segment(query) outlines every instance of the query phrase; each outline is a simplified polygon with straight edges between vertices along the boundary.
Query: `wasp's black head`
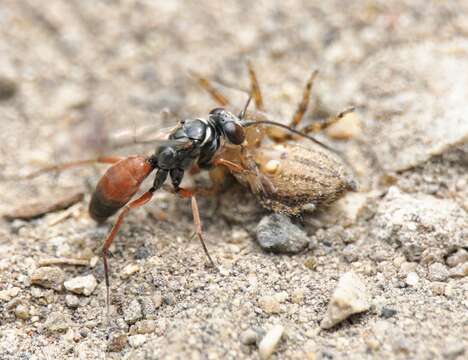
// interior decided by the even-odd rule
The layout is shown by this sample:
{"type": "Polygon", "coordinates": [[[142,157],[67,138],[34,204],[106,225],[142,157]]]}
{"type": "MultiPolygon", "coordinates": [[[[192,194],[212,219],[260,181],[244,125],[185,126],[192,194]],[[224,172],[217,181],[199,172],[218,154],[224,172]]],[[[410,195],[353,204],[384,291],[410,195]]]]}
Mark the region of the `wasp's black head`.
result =
{"type": "Polygon", "coordinates": [[[216,108],[211,110],[209,114],[209,119],[214,122],[215,125],[220,131],[232,144],[239,145],[243,143],[245,139],[245,132],[243,127],[238,117],[222,108],[216,108]]]}

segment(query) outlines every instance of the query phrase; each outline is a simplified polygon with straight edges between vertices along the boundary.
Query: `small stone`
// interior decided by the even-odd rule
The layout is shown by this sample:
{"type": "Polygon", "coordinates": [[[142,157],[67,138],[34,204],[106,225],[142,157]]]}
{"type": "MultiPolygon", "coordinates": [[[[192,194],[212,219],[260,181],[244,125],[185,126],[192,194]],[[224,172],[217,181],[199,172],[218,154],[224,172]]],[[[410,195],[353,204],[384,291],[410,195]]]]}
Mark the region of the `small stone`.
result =
{"type": "Polygon", "coordinates": [[[72,292],[76,294],[88,296],[92,294],[95,289],[97,285],[97,281],[93,275],[87,275],[85,276],[81,276],[73,278],[69,280],[65,281],[64,285],[67,290],[72,292]]]}
{"type": "Polygon", "coordinates": [[[276,314],[280,312],[281,308],[279,301],[274,297],[272,296],[264,296],[260,298],[258,302],[263,311],[269,314],[276,314]]]}
{"type": "Polygon", "coordinates": [[[291,295],[291,301],[296,304],[299,304],[303,302],[304,301],[305,293],[303,289],[297,289],[293,291],[291,295]]]}
{"type": "Polygon", "coordinates": [[[416,272],[409,272],[407,275],[405,282],[408,286],[414,287],[418,285],[419,281],[419,277],[416,272]]]}
{"type": "Polygon", "coordinates": [[[276,314],[280,312],[281,310],[281,303],[285,301],[288,297],[287,293],[282,292],[271,296],[263,296],[259,298],[258,302],[263,311],[269,314],[276,314]]]}
{"type": "Polygon", "coordinates": [[[13,97],[16,93],[18,88],[17,83],[12,79],[8,77],[2,76],[0,76],[0,101],[4,101],[9,99],[13,97]]]}
{"type": "Polygon", "coordinates": [[[380,347],[380,342],[374,337],[369,337],[365,339],[366,344],[369,349],[373,351],[377,351],[380,347]]]}
{"type": "Polygon", "coordinates": [[[133,324],[137,321],[143,318],[142,309],[142,308],[139,301],[135,299],[134,298],[124,310],[124,317],[125,321],[129,324],[133,324]]]}
{"type": "Polygon", "coordinates": [[[442,281],[440,282],[446,281],[449,276],[449,274],[448,270],[444,264],[440,263],[434,263],[429,266],[428,271],[428,279],[431,281],[442,281]]]}
{"type": "Polygon", "coordinates": [[[444,295],[445,291],[446,284],[442,282],[432,282],[430,285],[432,293],[437,296],[439,296],[444,295]]]}
{"type": "Polygon", "coordinates": [[[30,280],[31,284],[38,285],[42,287],[52,289],[57,291],[61,291],[65,278],[65,274],[60,268],[56,267],[40,267],[35,270],[31,276],[30,280]]]}
{"type": "Polygon", "coordinates": [[[151,297],[147,296],[146,296],[139,298],[140,302],[143,316],[147,319],[154,319],[156,316],[156,308],[153,301],[151,297]]]}
{"type": "Polygon", "coordinates": [[[430,195],[420,194],[411,194],[403,193],[397,186],[391,186],[386,195],[380,202],[376,213],[373,219],[374,225],[371,233],[379,240],[384,240],[396,248],[400,248],[408,261],[417,262],[421,261],[424,253],[425,261],[431,262],[436,259],[440,262],[455,249],[463,247],[466,243],[464,229],[466,222],[466,213],[455,201],[440,199],[430,195]]]}
{"type": "Polygon", "coordinates": [[[448,339],[447,339],[443,348],[443,354],[445,359],[454,360],[465,354],[466,349],[465,347],[465,343],[460,339],[450,338],[448,339]]]}
{"type": "Polygon", "coordinates": [[[69,294],[68,293],[65,297],[65,301],[67,306],[71,308],[77,308],[79,305],[79,299],[77,296],[69,294]]]}
{"type": "Polygon", "coordinates": [[[129,264],[124,268],[120,274],[120,276],[122,279],[126,279],[130,277],[132,275],[140,271],[140,266],[137,264],[129,264]]]}
{"type": "Polygon", "coordinates": [[[281,214],[272,214],[264,217],[257,226],[256,230],[257,240],[259,244],[264,250],[276,253],[297,253],[306,248],[309,242],[307,234],[299,227],[292,223],[289,217],[281,214]]]}
{"type": "Polygon", "coordinates": [[[155,308],[156,309],[157,309],[162,305],[163,301],[163,297],[161,293],[160,292],[156,292],[152,297],[152,301],[155,308]]]}
{"type": "Polygon", "coordinates": [[[46,329],[51,332],[64,332],[69,328],[70,324],[70,320],[66,314],[62,312],[56,311],[58,312],[54,312],[50,313],[46,320],[45,325],[46,329]]]}
{"type": "Polygon", "coordinates": [[[468,276],[468,262],[461,264],[459,264],[455,267],[449,270],[449,276],[453,278],[459,278],[468,276]]]}
{"type": "Polygon", "coordinates": [[[13,287],[8,289],[0,291],[0,300],[5,301],[9,301],[13,298],[17,296],[21,290],[21,289],[17,287],[13,287]]]}
{"type": "Polygon", "coordinates": [[[30,313],[28,307],[22,304],[18,304],[15,310],[15,316],[19,319],[25,320],[29,319],[30,315],[30,313]]]}
{"type": "Polygon", "coordinates": [[[393,309],[385,307],[383,307],[381,311],[380,317],[387,319],[391,317],[392,317],[397,314],[397,311],[393,309]]]}
{"type": "Polygon", "coordinates": [[[455,267],[458,265],[468,262],[468,251],[462,248],[460,248],[454,253],[447,257],[446,262],[446,264],[450,267],[455,267]]]}
{"type": "Polygon", "coordinates": [[[111,352],[118,352],[122,351],[125,347],[127,343],[127,335],[124,333],[119,333],[115,334],[111,334],[109,341],[108,347],[108,351],[111,352]]]}
{"type": "Polygon", "coordinates": [[[282,336],[285,328],[281,325],[274,325],[266,334],[262,339],[259,344],[258,349],[259,347],[259,355],[262,360],[268,359],[274,352],[282,336]]]}
{"type": "Polygon", "coordinates": [[[240,340],[242,344],[247,345],[252,345],[256,343],[258,339],[258,334],[252,329],[247,329],[240,334],[240,340]]]}
{"type": "Polygon", "coordinates": [[[304,262],[304,266],[310,270],[315,271],[317,267],[317,261],[315,257],[308,257],[304,262]]]}
{"type": "Polygon", "coordinates": [[[349,272],[342,275],[332,296],[326,313],[320,325],[324,329],[329,329],[349,317],[350,315],[363,312],[369,310],[370,306],[370,302],[365,285],[356,274],[349,272]]]}
{"type": "Polygon", "coordinates": [[[147,339],[146,335],[143,335],[139,334],[137,335],[133,335],[128,337],[128,341],[131,347],[136,348],[141,346],[145,343],[147,339]]]}
{"type": "Polygon", "coordinates": [[[174,305],[176,302],[176,297],[172,294],[166,294],[163,298],[164,303],[168,305],[174,305]]]}
{"type": "Polygon", "coordinates": [[[143,320],[136,322],[130,329],[130,334],[134,335],[137,334],[149,334],[155,332],[156,328],[156,324],[155,321],[151,320],[143,320]]]}
{"type": "Polygon", "coordinates": [[[99,260],[99,257],[97,256],[93,256],[90,260],[89,264],[90,268],[94,268],[97,264],[99,260]]]}

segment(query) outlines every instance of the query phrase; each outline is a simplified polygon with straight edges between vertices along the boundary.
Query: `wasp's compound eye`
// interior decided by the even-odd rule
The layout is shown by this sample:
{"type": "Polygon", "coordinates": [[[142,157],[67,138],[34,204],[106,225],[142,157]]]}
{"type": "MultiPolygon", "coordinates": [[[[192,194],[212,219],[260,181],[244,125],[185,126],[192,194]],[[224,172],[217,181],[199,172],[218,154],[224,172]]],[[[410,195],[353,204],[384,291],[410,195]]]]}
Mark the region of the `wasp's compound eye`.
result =
{"type": "Polygon", "coordinates": [[[223,124],[223,129],[225,134],[227,138],[232,144],[239,145],[243,143],[245,139],[245,132],[242,126],[239,124],[233,121],[229,121],[223,124]]]}

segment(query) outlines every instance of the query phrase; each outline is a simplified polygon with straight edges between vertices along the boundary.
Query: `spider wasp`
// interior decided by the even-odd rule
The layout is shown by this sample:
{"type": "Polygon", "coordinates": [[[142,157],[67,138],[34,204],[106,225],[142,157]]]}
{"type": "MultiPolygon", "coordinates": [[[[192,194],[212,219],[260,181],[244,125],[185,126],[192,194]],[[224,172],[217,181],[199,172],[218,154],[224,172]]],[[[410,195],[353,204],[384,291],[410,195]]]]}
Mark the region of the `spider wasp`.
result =
{"type": "Polygon", "coordinates": [[[197,201],[197,195],[209,195],[218,191],[227,174],[231,174],[257,196],[263,206],[273,211],[294,215],[299,214],[307,204],[319,205],[332,202],[348,191],[356,190],[356,185],[347,166],[337,153],[308,134],[323,129],[345,116],[352,109],[348,109],[322,123],[313,123],[299,130],[297,128],[307,110],[312,84],[318,72],[313,72],[306,84],[301,101],[289,125],[271,121],[264,111],[263,99],[254,69],[249,62],[248,69],[251,86],[249,99],[241,112],[237,115],[225,109],[230,105],[226,97],[216,90],[206,78],[193,74],[198,82],[220,106],[210,111],[207,118],[183,119],[162,138],[145,141],[156,144],[155,152],[150,156],[138,155],[126,157],[103,156],[95,159],[71,162],[45,168],[26,176],[31,178],[45,172],[94,163],[111,164],[96,186],[89,205],[89,215],[100,224],[121,210],[102,246],[102,253],[107,294],[106,301],[108,314],[110,301],[110,287],[108,257],[109,249],[127,214],[131,211],[148,203],[156,191],[163,188],[191,201],[196,234],[211,265],[216,267],[205,244],[197,201]],[[185,172],[194,166],[209,171],[213,185],[209,188],[184,188],[180,186],[185,172]],[[155,171],[152,186],[140,196],[132,200],[144,180],[155,171]],[[252,97],[257,111],[247,111],[252,97]],[[169,177],[172,187],[164,185],[169,177]],[[308,143],[298,141],[305,138],[308,143]],[[266,143],[264,138],[269,138],[270,142],[266,143]]]}

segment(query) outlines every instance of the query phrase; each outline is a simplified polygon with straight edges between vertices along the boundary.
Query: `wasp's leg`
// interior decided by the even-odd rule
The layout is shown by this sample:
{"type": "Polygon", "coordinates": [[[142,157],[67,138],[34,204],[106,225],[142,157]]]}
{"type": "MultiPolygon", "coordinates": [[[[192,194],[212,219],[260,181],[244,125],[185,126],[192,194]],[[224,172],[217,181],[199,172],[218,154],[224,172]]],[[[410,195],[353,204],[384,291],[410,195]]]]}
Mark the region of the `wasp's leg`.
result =
{"type": "Polygon", "coordinates": [[[191,72],[191,75],[198,83],[212,98],[216,103],[223,107],[226,107],[230,105],[230,103],[228,99],[218,90],[211,84],[211,81],[194,72],[191,72]]]}
{"type": "Polygon", "coordinates": [[[195,195],[196,188],[195,190],[193,190],[179,187],[179,188],[175,190],[177,194],[184,198],[191,198],[191,204],[193,216],[195,227],[195,232],[198,238],[209,261],[212,267],[216,268],[216,266],[208,251],[204,238],[200,216],[197,201],[195,195]]]}
{"type": "Polygon", "coordinates": [[[59,164],[46,167],[43,168],[26,175],[22,176],[14,177],[7,177],[3,179],[8,180],[22,180],[31,179],[48,172],[57,172],[65,170],[71,168],[85,165],[89,165],[98,163],[109,164],[113,164],[119,161],[124,159],[126,157],[112,156],[103,156],[96,158],[76,161],[59,164]]]}
{"type": "Polygon", "coordinates": [[[109,269],[107,260],[109,249],[118,231],[122,224],[125,217],[129,212],[131,210],[140,207],[144,205],[150,201],[155,191],[151,190],[146,192],[141,196],[135,200],[126,205],[119,215],[111,230],[103,244],[102,251],[102,255],[104,267],[105,280],[106,284],[106,303],[107,315],[109,315],[110,297],[110,290],[109,269]]]}

